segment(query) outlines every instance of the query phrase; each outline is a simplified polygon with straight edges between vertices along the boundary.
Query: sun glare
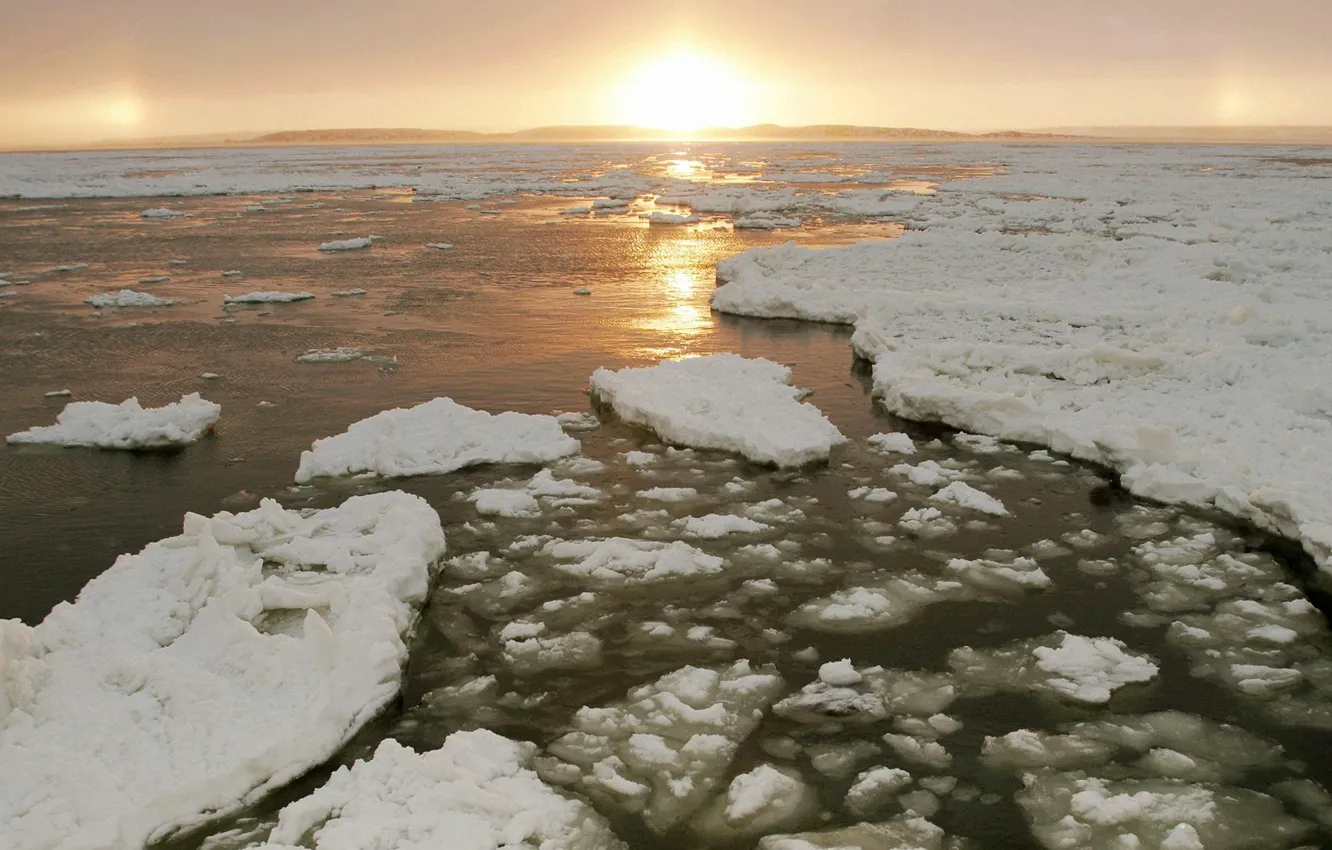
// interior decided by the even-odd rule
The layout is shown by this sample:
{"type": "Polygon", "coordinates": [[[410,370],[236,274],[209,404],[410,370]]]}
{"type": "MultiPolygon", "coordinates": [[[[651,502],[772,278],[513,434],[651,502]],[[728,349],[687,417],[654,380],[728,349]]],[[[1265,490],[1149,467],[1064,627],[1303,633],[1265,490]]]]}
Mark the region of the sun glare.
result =
{"type": "Polygon", "coordinates": [[[621,90],[622,114],[628,123],[642,127],[657,128],[683,134],[710,127],[742,126],[753,122],[752,87],[740,74],[724,63],[686,50],[648,60],[628,77],[621,90]]]}

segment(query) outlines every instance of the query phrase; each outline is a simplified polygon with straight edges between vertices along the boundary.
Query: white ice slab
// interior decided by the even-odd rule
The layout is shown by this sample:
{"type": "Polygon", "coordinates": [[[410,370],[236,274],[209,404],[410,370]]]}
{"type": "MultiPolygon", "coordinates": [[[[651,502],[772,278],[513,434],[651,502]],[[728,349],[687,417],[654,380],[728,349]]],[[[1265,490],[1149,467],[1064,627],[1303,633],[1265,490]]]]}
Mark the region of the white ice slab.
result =
{"type": "Polygon", "coordinates": [[[135,397],[116,405],[95,401],[69,403],[57,417],[57,425],[39,426],[8,436],[7,441],[13,444],[46,444],[114,449],[139,449],[172,447],[193,443],[209,432],[220,417],[221,405],[202,399],[196,392],[159,408],[143,408],[135,397]]]}
{"type": "Polygon", "coordinates": [[[97,308],[115,307],[120,308],[170,306],[178,302],[173,300],[160,297],[150,294],[127,289],[88,297],[85,302],[97,308]]]}
{"type": "Polygon", "coordinates": [[[257,510],[209,518],[187,513],[183,533],[121,558],[82,590],[76,603],[61,603],[36,627],[0,620],[0,832],[6,848],[136,848],[172,828],[194,823],[253,799],[324,761],[396,695],[407,650],[403,640],[427,591],[430,566],[445,550],[438,514],[420,497],[393,492],[351,498],[342,505],[303,516],[266,499],[257,510]]]}
{"type": "Polygon", "coordinates": [[[368,472],[385,476],[442,474],[473,465],[491,463],[545,463],[580,452],[579,441],[566,435],[554,417],[506,412],[494,415],[462,406],[447,398],[438,398],[411,408],[387,410],[354,424],[342,434],[317,440],[310,450],[303,452],[295,480],[302,484],[318,476],[338,476],[368,472]]]}
{"type": "Polygon", "coordinates": [[[718,354],[677,361],[665,361],[653,367],[615,371],[599,368],[591,378],[592,389],[625,421],[654,429],[663,439],[688,446],[737,452],[753,461],[781,466],[796,466],[827,459],[833,447],[845,442],[845,438],[814,406],[800,401],[801,391],[789,385],[791,369],[765,359],[747,359],[734,354],[718,354]]]}

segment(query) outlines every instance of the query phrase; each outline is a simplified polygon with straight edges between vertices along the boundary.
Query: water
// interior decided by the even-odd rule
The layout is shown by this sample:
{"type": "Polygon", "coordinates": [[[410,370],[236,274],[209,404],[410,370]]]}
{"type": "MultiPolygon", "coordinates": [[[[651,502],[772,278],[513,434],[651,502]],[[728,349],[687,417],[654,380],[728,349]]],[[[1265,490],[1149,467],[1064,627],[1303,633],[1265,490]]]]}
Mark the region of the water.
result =
{"type": "MultiPolygon", "coordinates": [[[[404,194],[308,194],[270,214],[238,214],[259,198],[172,199],[190,218],[144,225],[136,216],[144,202],[76,201],[63,208],[0,217],[0,251],[14,271],[33,280],[0,315],[4,434],[51,421],[66,401],[41,395],[68,386],[78,399],[166,401],[197,389],[224,407],[217,434],[178,453],[141,454],[30,447],[0,449],[1,615],[35,622],[123,553],[178,531],[181,512],[244,508],[269,495],[292,507],[334,505],[350,493],[392,487],[424,495],[442,514],[452,556],[503,549],[519,535],[539,533],[574,538],[653,533],[669,520],[637,525],[622,515],[645,506],[634,494],[647,487],[694,487],[700,499],[661,506],[671,517],[732,512],[772,497],[800,507],[805,516],[764,533],[696,543],[741,565],[722,579],[603,591],[587,618],[604,644],[599,667],[518,673],[505,661],[495,634],[506,621],[587,589],[534,557],[512,556],[510,566],[533,579],[533,592],[508,602],[459,590],[477,579],[446,570],[432,594],[414,640],[402,698],[326,766],[236,816],[162,846],[191,849],[230,829],[261,829],[284,803],[318,786],[332,768],[368,755],[385,735],[427,749],[457,730],[481,726],[544,745],[566,730],[577,707],[617,700],[630,688],[684,665],[744,659],[776,666],[793,690],[816,677],[818,662],[796,652],[813,646],[819,658],[904,669],[945,670],[950,649],[996,647],[1056,630],[1119,638],[1162,665],[1157,681],[1118,693],[1110,708],[1122,713],[1179,709],[1265,735],[1305,762],[1257,773],[1238,783],[1264,791],[1273,779],[1302,775],[1332,785],[1332,766],[1307,755],[1328,751],[1332,732],[1277,723],[1255,702],[1189,672],[1190,660],[1165,639],[1165,625],[1129,626],[1120,615],[1143,606],[1128,565],[1136,540],[1124,534],[1125,521],[1143,510],[1100,469],[1027,457],[1030,446],[976,454],[943,429],[900,422],[874,409],[863,365],[854,364],[843,327],[717,317],[706,308],[716,260],[790,234],[648,227],[621,217],[566,222],[554,212],[575,201],[525,198],[490,217],[452,203],[410,204],[404,194]],[[602,427],[581,435],[584,455],[607,464],[583,480],[609,494],[597,505],[484,526],[460,494],[535,471],[500,467],[402,481],[329,483],[314,491],[289,489],[301,449],[377,411],[446,395],[472,407],[540,412],[588,409],[587,378],[592,371],[717,350],[766,357],[792,365],[795,381],[852,441],[827,468],[778,472],[714,453],[679,456],[638,471],[620,460],[627,450],[665,451],[653,436],[602,413],[602,427]],[[946,557],[977,557],[992,549],[1024,550],[1087,529],[1105,536],[1096,549],[1040,555],[1054,588],[1004,601],[945,602],[926,608],[904,627],[854,635],[791,627],[788,614],[811,599],[907,571],[937,572],[946,557]],[[908,508],[925,506],[931,488],[910,487],[887,470],[902,459],[871,451],[866,436],[904,429],[924,448],[910,463],[933,459],[961,470],[1008,505],[1013,515],[945,536],[880,545],[873,540],[908,508]],[[750,594],[741,585],[772,570],[736,553],[755,542],[787,542],[793,559],[826,559],[829,568],[802,576],[778,574],[776,593],[750,594]],[[537,701],[523,710],[450,706],[431,696],[470,677],[496,675],[499,692],[537,701]],[[196,303],[165,309],[91,312],[80,299],[111,287],[145,289],[196,303]],[[307,349],[357,345],[398,363],[299,364],[293,359],[307,349]],[[315,301],[220,309],[220,296],[260,289],[312,290],[315,301]],[[642,623],[711,628],[712,645],[643,640],[642,623]],[[372,250],[323,256],[312,249],[319,242],[369,233],[385,237],[372,250]],[[878,506],[848,499],[847,491],[866,482],[898,491],[900,499],[878,506]],[[1077,568],[1080,558],[1114,560],[1119,569],[1095,575],[1077,568]],[[40,270],[76,261],[89,268],[64,274],[40,270]],[[354,286],[369,294],[344,300],[327,294],[354,286]],[[725,483],[748,481],[746,492],[727,496],[725,483]],[[140,287],[136,281],[158,273],[172,280],[140,287]],[[454,242],[451,251],[423,249],[426,242],[454,242]],[[244,279],[220,277],[237,267],[244,279]]],[[[956,762],[944,773],[1002,799],[946,797],[935,822],[982,847],[1036,848],[1012,796],[1014,775],[986,768],[977,757],[984,737],[1023,728],[1048,729],[1104,713],[1023,695],[963,697],[948,710],[964,727],[945,741],[956,762]]],[[[760,744],[787,735],[807,745],[876,739],[892,725],[813,727],[770,715],[742,751],[733,773],[770,759],[760,744]]],[[[1151,509],[1168,537],[1213,526],[1235,553],[1272,550],[1273,541],[1167,509],[1151,509]]],[[[711,845],[681,827],[661,837],[607,808],[620,834],[636,849],[711,845]]],[[[885,224],[832,224],[799,235],[814,245],[893,233],[885,224]]],[[[790,762],[818,784],[827,811],[837,813],[851,776],[820,777],[803,755],[790,762]]],[[[1300,580],[1298,561],[1277,548],[1290,580],[1300,580]]],[[[856,767],[892,762],[884,753],[856,767]]]]}

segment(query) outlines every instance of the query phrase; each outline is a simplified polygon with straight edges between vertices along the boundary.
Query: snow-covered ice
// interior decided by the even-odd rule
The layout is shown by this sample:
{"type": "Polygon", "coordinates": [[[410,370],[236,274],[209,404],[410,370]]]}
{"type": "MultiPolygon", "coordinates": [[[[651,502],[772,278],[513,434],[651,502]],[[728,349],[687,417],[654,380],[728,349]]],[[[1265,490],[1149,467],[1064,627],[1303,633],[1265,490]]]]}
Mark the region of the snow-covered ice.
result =
{"type": "Polygon", "coordinates": [[[609,404],[624,421],[652,428],[665,440],[697,448],[717,449],[736,452],[755,462],[794,467],[828,458],[832,448],[846,440],[816,407],[800,401],[801,391],[789,385],[791,369],[764,359],[747,359],[734,354],[718,354],[666,362],[650,367],[613,371],[599,368],[591,377],[592,392],[609,404]]]}
{"type": "Polygon", "coordinates": [[[680,214],[657,210],[646,215],[646,220],[651,224],[676,225],[681,225],[699,222],[700,216],[693,214],[680,214]]]}
{"type": "Polygon", "coordinates": [[[85,302],[97,308],[115,307],[120,308],[170,306],[178,302],[150,294],[127,289],[88,297],[85,302]]]}
{"type": "Polygon", "coordinates": [[[209,432],[220,417],[221,407],[193,393],[159,408],[143,408],[135,397],[116,404],[92,401],[72,402],[59,414],[55,425],[39,426],[7,436],[7,441],[12,444],[45,444],[92,447],[107,449],[144,449],[173,447],[193,443],[209,432]]]}
{"type": "Polygon", "coordinates": [[[318,476],[337,476],[369,472],[384,476],[404,476],[447,473],[472,465],[494,463],[546,463],[580,452],[580,442],[564,433],[555,417],[507,412],[494,415],[460,405],[448,398],[438,398],[413,407],[384,411],[350,426],[345,433],[317,440],[309,451],[302,452],[296,483],[305,483],[318,476]]]}
{"type": "MultiPolygon", "coordinates": [[[[625,700],[605,707],[581,707],[573,719],[574,730],[554,741],[547,750],[560,761],[538,762],[538,772],[549,781],[567,784],[610,806],[642,814],[647,826],[659,834],[696,811],[720,782],[743,741],[749,736],[784,685],[775,672],[754,669],[746,660],[716,669],[685,667],[631,690],[625,700]]],[[[736,805],[742,808],[746,800],[738,799],[736,805]]],[[[744,797],[743,785],[736,797],[744,797]]]]}
{"type": "Polygon", "coordinates": [[[1321,234],[1330,203],[1315,181],[1262,161],[1259,154],[1232,162],[1205,149],[1092,151],[1074,148],[1026,153],[998,150],[1003,175],[941,183],[937,196],[909,198],[908,231],[898,239],[824,250],[785,246],[755,249],[719,263],[713,306],[722,312],[856,324],[853,348],[875,364],[874,391],[890,411],[913,420],[934,420],[1003,439],[1044,444],[1053,450],[1115,467],[1131,492],[1164,501],[1212,506],[1299,541],[1332,571],[1332,476],[1321,473],[1332,450],[1325,412],[1332,397],[1332,326],[1323,285],[1332,269],[1321,234]]]}
{"type": "Polygon", "coordinates": [[[537,748],[530,743],[513,741],[484,730],[453,733],[438,750],[417,753],[389,738],[381,742],[372,758],[336,771],[320,789],[284,807],[268,842],[252,850],[291,850],[313,832],[313,850],[403,850],[422,846],[493,850],[521,845],[553,850],[622,850],[623,846],[605,822],[588,804],[560,794],[544,784],[529,767],[537,748]]]}
{"type": "Polygon", "coordinates": [[[1023,776],[1024,788],[1016,797],[1030,820],[1033,834],[1050,850],[1079,847],[1109,850],[1122,847],[1154,847],[1163,850],[1234,850],[1255,847],[1278,849],[1291,846],[1310,833],[1312,825],[1286,814],[1277,799],[1252,790],[1157,779],[1110,780],[1077,772],[1067,774],[1035,772],[1023,776]]]}
{"type": "Polygon", "coordinates": [[[183,533],[121,558],[82,590],[75,604],[61,603],[36,627],[0,620],[0,832],[13,850],[66,847],[137,848],[167,831],[216,816],[291,780],[325,760],[396,695],[407,650],[403,640],[427,591],[431,564],[445,551],[438,514],[420,497],[393,492],[351,498],[339,507],[301,514],[269,501],[244,514],[185,515],[183,533]]]}
{"type": "Polygon", "coordinates": [[[542,554],[554,560],[553,568],[568,575],[579,577],[596,584],[633,585],[711,576],[722,573],[725,563],[722,558],[707,553],[682,541],[662,542],[617,538],[578,541],[556,540],[543,544],[542,554]]]}
{"type": "Polygon", "coordinates": [[[1129,651],[1124,642],[1111,638],[1091,638],[1060,631],[1052,636],[1031,639],[991,650],[977,650],[964,646],[950,653],[949,662],[959,679],[981,693],[996,690],[1028,690],[1047,693],[1075,703],[1102,704],[1109,702],[1114,692],[1125,685],[1149,682],[1157,676],[1159,668],[1150,658],[1129,651]]]}
{"type": "Polygon", "coordinates": [[[171,218],[184,216],[185,213],[172,210],[168,208],[151,208],[141,212],[140,216],[144,218],[171,218]]]}
{"type": "Polygon", "coordinates": [[[1009,511],[999,500],[961,481],[953,481],[930,497],[931,501],[946,504],[995,516],[1009,516],[1009,511]]]}

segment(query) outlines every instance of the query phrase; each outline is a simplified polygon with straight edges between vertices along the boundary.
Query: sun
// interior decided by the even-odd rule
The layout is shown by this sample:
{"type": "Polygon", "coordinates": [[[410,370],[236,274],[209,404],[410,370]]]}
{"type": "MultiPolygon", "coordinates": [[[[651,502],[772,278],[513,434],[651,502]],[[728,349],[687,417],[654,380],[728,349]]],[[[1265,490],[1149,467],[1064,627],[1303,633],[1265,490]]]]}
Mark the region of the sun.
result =
{"type": "Polygon", "coordinates": [[[684,49],[649,59],[628,76],[620,90],[621,110],[624,122],[642,127],[662,129],[684,135],[707,127],[740,126],[752,123],[752,87],[746,79],[726,63],[684,49]]]}

